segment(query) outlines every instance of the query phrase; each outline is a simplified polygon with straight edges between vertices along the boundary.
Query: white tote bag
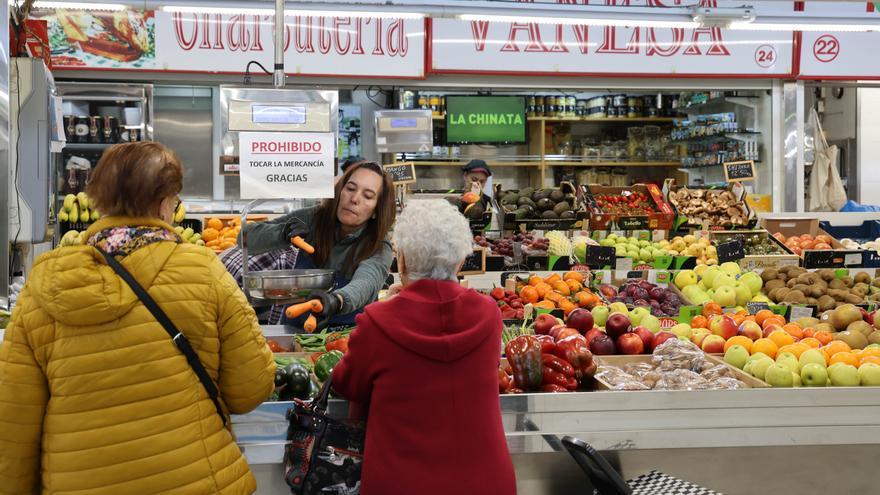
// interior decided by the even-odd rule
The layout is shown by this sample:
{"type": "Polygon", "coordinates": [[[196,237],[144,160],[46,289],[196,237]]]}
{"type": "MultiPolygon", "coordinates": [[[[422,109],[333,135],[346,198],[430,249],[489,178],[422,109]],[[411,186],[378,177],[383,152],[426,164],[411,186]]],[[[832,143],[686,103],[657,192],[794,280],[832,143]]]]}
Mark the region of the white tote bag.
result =
{"type": "Polygon", "coordinates": [[[839,155],[839,150],[837,146],[829,146],[824,136],[817,112],[812,108],[811,117],[813,126],[815,150],[814,155],[814,161],[810,178],[809,189],[809,211],[839,211],[847,201],[846,192],[841,180],[838,169],[839,155]]]}

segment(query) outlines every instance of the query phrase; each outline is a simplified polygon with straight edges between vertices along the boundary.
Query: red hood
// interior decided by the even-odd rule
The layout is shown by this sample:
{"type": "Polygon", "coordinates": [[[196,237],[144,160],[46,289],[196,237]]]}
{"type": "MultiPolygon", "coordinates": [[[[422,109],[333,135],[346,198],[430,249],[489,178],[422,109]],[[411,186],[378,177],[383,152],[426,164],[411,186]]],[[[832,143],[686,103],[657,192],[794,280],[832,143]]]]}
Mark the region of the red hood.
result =
{"type": "MultiPolygon", "coordinates": [[[[473,290],[463,288],[455,281],[420,280],[410,284],[397,296],[387,301],[367,306],[362,317],[369,318],[375,326],[397,344],[413,352],[430,359],[443,362],[455,361],[470,353],[488,338],[500,335],[500,311],[492,299],[473,290]]],[[[499,337],[499,357],[501,344],[499,337]]]]}

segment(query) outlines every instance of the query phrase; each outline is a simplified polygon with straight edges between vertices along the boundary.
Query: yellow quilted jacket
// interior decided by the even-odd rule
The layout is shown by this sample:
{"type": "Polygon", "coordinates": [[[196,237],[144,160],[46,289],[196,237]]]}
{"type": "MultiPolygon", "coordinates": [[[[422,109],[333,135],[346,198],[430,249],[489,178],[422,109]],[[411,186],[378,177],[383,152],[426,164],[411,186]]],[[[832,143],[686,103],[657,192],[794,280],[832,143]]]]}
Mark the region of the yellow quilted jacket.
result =
{"type": "MultiPolygon", "coordinates": [[[[40,493],[89,495],[118,494],[249,494],[256,490],[256,482],[230,431],[224,426],[200,381],[159,323],[93,246],[72,246],[54,250],[38,258],[17,303],[0,349],[0,494],[40,493]]],[[[119,259],[189,339],[219,389],[223,404],[230,413],[245,413],[257,407],[272,392],[275,366],[253,311],[237,285],[211,250],[200,246],[165,241],[148,244],[119,259]]],[[[87,234],[114,226],[148,225],[172,228],[157,219],[107,217],[95,223],[87,234]]]]}

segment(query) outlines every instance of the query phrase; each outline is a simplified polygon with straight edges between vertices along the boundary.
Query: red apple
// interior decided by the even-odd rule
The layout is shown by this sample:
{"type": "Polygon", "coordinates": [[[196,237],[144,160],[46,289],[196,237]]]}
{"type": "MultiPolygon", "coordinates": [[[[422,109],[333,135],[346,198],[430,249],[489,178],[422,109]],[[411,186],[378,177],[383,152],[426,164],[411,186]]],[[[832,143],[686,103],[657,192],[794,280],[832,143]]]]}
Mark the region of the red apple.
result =
{"type": "Polygon", "coordinates": [[[617,347],[622,354],[633,355],[641,354],[645,348],[643,341],[636,333],[631,332],[621,335],[617,340],[617,347]]]}
{"type": "Polygon", "coordinates": [[[726,315],[717,315],[710,318],[709,329],[714,335],[722,337],[725,341],[730,338],[737,335],[738,327],[733,319],[726,315]]]}
{"type": "Polygon", "coordinates": [[[605,327],[606,333],[610,338],[615,340],[622,335],[630,330],[631,326],[631,322],[628,317],[620,313],[614,313],[607,319],[605,327]]]}
{"type": "Polygon", "coordinates": [[[597,328],[595,326],[594,328],[588,331],[584,334],[585,339],[586,339],[588,344],[596,337],[600,335],[604,335],[606,334],[597,328]]]}
{"type": "Polygon", "coordinates": [[[873,313],[871,313],[867,312],[864,308],[860,307],[859,308],[859,309],[862,315],[863,320],[873,325],[873,313]]]}
{"type": "Polygon", "coordinates": [[[745,320],[739,327],[737,334],[745,336],[754,341],[759,339],[763,337],[763,333],[759,324],[754,321],[750,320],[745,320]]]}
{"type": "Polygon", "coordinates": [[[550,330],[548,334],[556,340],[558,335],[562,330],[566,328],[566,325],[562,324],[558,324],[553,326],[550,330]]]}
{"type": "Polygon", "coordinates": [[[574,328],[583,334],[592,329],[594,325],[594,319],[592,313],[588,310],[582,308],[578,308],[571,311],[566,319],[566,323],[569,327],[574,328]]]}
{"type": "Polygon", "coordinates": [[[782,327],[780,325],[776,324],[769,324],[763,331],[762,336],[765,337],[769,337],[770,334],[774,331],[781,330],[779,331],[784,331],[782,327]]]}
{"type": "Polygon", "coordinates": [[[615,345],[609,336],[604,334],[595,337],[589,344],[589,350],[595,355],[613,355],[616,351],[615,345]]]}
{"type": "Polygon", "coordinates": [[[551,329],[558,324],[557,320],[551,315],[546,313],[542,313],[537,316],[534,321],[534,329],[536,334],[543,335],[548,335],[551,329]]]}
{"type": "Polygon", "coordinates": [[[699,347],[700,347],[703,341],[707,336],[712,334],[706,329],[699,328],[695,329],[690,338],[690,341],[699,347]]]}
{"type": "Polygon", "coordinates": [[[702,342],[701,347],[702,350],[707,353],[723,353],[724,351],[725,339],[718,335],[713,334],[705,337],[702,342]]]}
{"type": "Polygon", "coordinates": [[[644,344],[645,351],[650,352],[653,348],[655,337],[654,333],[644,327],[639,326],[633,329],[632,332],[640,337],[644,344]]]}
{"type": "Polygon", "coordinates": [[[676,335],[670,332],[666,331],[662,331],[654,335],[653,347],[652,351],[658,347],[667,340],[672,339],[677,339],[676,335]]]}

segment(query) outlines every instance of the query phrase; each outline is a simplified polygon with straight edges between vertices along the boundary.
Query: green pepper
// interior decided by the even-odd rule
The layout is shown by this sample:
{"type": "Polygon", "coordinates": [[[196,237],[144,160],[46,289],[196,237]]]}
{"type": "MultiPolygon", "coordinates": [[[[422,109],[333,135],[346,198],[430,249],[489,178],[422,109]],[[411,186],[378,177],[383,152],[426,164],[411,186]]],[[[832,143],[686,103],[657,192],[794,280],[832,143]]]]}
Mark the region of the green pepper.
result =
{"type": "Polygon", "coordinates": [[[510,341],[505,348],[507,359],[512,369],[515,387],[527,391],[536,391],[542,386],[543,375],[541,355],[541,344],[533,335],[522,335],[510,341]]]}
{"type": "Polygon", "coordinates": [[[320,356],[315,363],[314,368],[314,372],[317,378],[322,382],[326,381],[329,377],[333,369],[343,357],[343,353],[338,350],[332,350],[320,356]]]}

